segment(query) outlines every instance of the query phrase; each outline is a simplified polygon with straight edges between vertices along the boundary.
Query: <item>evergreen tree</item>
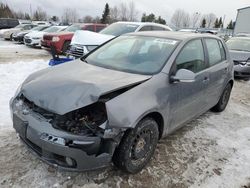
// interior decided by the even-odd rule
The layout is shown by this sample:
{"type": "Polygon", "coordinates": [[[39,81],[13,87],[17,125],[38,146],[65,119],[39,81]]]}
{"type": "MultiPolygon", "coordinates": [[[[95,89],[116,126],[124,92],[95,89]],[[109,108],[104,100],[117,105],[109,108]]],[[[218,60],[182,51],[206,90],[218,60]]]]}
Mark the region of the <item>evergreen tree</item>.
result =
{"type": "Polygon", "coordinates": [[[219,22],[217,17],[216,20],[214,24],[214,28],[219,28],[219,22]]]}
{"type": "Polygon", "coordinates": [[[204,17],[202,20],[201,27],[204,28],[206,27],[206,19],[204,17]]]}
{"type": "Polygon", "coordinates": [[[103,14],[102,13],[101,23],[105,24],[110,22],[110,9],[108,3],[106,3],[105,6],[103,14]]]}
{"type": "Polygon", "coordinates": [[[220,27],[223,28],[223,26],[222,18],[221,16],[218,23],[219,25],[219,29],[220,27]]]}
{"type": "Polygon", "coordinates": [[[160,15],[157,20],[154,21],[157,23],[159,23],[165,25],[166,23],[166,22],[163,18],[162,19],[160,15]]]}
{"type": "Polygon", "coordinates": [[[234,29],[233,23],[232,20],[231,20],[227,27],[227,29],[234,29]]]}

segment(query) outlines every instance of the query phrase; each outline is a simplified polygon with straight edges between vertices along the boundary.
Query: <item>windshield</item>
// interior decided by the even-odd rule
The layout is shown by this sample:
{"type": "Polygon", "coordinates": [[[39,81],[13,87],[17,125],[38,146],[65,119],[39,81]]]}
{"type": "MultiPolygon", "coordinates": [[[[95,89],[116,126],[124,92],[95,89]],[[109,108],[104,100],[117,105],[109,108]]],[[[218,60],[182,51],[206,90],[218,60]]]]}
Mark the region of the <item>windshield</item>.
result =
{"type": "Polygon", "coordinates": [[[231,39],[226,42],[228,43],[226,43],[229,49],[232,50],[241,51],[245,51],[250,52],[250,39],[245,37],[246,38],[231,38],[231,39]]]}
{"type": "Polygon", "coordinates": [[[49,27],[47,26],[38,26],[31,29],[33,31],[41,31],[49,27]]]}
{"type": "Polygon", "coordinates": [[[142,74],[148,74],[152,75],[160,71],[176,46],[179,42],[176,40],[168,39],[151,37],[139,36],[121,36],[111,41],[105,45],[95,51],[91,54],[85,59],[82,60],[88,63],[105,68],[126,72],[142,74]]]}
{"type": "Polygon", "coordinates": [[[64,30],[70,32],[74,32],[81,29],[82,28],[78,25],[72,25],[68,27],[64,30]]]}
{"type": "Polygon", "coordinates": [[[99,33],[108,35],[119,36],[126,33],[134,32],[139,26],[140,25],[132,24],[116,23],[114,23],[100,31],[99,33]]]}
{"type": "Polygon", "coordinates": [[[18,25],[14,28],[22,28],[26,25],[23,24],[19,24],[21,25],[18,25]]]}

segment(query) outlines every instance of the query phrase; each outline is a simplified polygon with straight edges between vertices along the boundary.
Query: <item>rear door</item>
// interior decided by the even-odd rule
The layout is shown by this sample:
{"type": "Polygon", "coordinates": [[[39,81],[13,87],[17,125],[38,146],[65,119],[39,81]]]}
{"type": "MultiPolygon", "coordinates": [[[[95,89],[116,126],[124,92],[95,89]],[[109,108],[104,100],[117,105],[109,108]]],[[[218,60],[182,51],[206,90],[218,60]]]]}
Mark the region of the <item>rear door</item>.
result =
{"type": "Polygon", "coordinates": [[[221,41],[217,39],[211,38],[205,38],[204,40],[206,48],[206,52],[208,57],[209,65],[209,70],[208,68],[210,82],[209,80],[209,86],[207,92],[208,96],[207,99],[207,103],[208,107],[211,107],[215,105],[218,101],[224,87],[228,71],[229,65],[229,64],[226,59],[226,55],[224,47],[221,41]]]}
{"type": "Polygon", "coordinates": [[[204,47],[201,39],[194,39],[196,40],[189,41],[182,49],[176,59],[174,65],[174,74],[180,69],[186,69],[191,71],[196,74],[195,81],[190,83],[179,82],[170,84],[170,94],[169,98],[171,119],[170,131],[176,128],[183,123],[189,120],[195,116],[198,115],[204,111],[206,103],[205,91],[208,86],[209,78],[208,80],[207,64],[204,51],[204,47]]]}

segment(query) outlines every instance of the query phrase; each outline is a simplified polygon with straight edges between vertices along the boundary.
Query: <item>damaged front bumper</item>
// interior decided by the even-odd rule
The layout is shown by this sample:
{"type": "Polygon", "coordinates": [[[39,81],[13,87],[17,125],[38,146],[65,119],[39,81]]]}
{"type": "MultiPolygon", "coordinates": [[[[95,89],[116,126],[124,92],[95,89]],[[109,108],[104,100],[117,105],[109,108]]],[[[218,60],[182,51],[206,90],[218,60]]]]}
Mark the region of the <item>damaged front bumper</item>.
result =
{"type": "MultiPolygon", "coordinates": [[[[91,170],[104,167],[109,165],[110,163],[115,149],[118,144],[121,137],[121,131],[112,129],[105,129],[103,136],[88,136],[72,134],[62,130],[55,129],[49,121],[43,117],[36,113],[22,109],[13,108],[13,102],[11,102],[12,115],[13,121],[13,125],[20,138],[28,147],[32,151],[41,159],[49,164],[64,170],[76,171],[80,171],[91,170]]],[[[107,121],[101,126],[106,128],[107,121]]]]}

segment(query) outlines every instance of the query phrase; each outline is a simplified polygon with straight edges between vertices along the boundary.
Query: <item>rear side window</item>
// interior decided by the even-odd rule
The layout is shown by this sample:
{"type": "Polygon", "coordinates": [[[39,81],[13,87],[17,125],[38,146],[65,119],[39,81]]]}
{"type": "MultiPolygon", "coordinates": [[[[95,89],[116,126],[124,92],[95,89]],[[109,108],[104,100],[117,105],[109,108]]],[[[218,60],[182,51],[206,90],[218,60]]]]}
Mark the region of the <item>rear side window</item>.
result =
{"type": "Polygon", "coordinates": [[[165,31],[166,29],[162,27],[156,26],[152,26],[152,30],[159,31],[165,31]]]}
{"type": "Polygon", "coordinates": [[[206,64],[205,62],[203,46],[201,41],[200,39],[198,40],[193,40],[187,43],[181,51],[177,57],[175,61],[176,63],[177,70],[182,69],[186,69],[196,73],[206,68],[206,64]]]}
{"type": "Polygon", "coordinates": [[[210,66],[212,66],[222,61],[221,47],[219,45],[218,40],[214,39],[205,39],[206,46],[207,46],[209,61],[210,66]]]}
{"type": "Polygon", "coordinates": [[[226,55],[224,46],[223,46],[221,41],[219,41],[218,40],[220,49],[221,55],[222,60],[221,58],[222,61],[226,60],[226,55]]]}
{"type": "Polygon", "coordinates": [[[139,30],[142,31],[152,31],[152,26],[144,26],[139,30]]]}
{"type": "Polygon", "coordinates": [[[97,25],[96,28],[96,32],[98,32],[102,30],[104,27],[105,29],[105,26],[101,26],[97,25]]]}
{"type": "Polygon", "coordinates": [[[85,30],[92,31],[94,31],[94,25],[90,25],[86,26],[85,30]]]}

